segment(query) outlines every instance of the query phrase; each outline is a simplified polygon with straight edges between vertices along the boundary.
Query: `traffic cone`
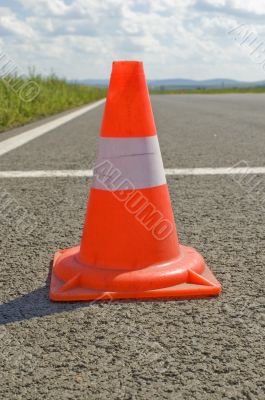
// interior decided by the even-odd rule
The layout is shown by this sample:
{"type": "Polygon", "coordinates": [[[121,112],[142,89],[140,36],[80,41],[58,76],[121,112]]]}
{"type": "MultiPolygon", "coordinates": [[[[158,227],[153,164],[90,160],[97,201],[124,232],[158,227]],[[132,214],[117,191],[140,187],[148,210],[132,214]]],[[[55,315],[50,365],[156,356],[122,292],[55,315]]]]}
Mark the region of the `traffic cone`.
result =
{"type": "Polygon", "coordinates": [[[172,297],[176,298],[202,297],[220,294],[221,289],[220,285],[206,265],[202,256],[192,248],[180,245],[178,241],[158,140],[142,63],[134,61],[114,62],[102,125],[98,155],[94,170],[94,175],[80,247],[59,251],[55,254],[52,272],[50,299],[57,301],[172,297]]]}

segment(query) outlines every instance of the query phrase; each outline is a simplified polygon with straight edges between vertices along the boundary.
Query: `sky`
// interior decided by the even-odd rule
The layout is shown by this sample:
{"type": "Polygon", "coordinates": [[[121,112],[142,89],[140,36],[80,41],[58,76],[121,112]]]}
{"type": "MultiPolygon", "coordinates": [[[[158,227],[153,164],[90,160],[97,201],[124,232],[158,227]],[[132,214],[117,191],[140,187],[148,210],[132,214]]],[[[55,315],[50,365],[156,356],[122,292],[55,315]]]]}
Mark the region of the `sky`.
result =
{"type": "Polygon", "coordinates": [[[260,44],[260,51],[265,52],[265,23],[265,1],[258,0],[82,0],[0,0],[0,51],[12,59],[22,70],[27,71],[29,67],[34,67],[37,72],[45,75],[53,72],[68,79],[88,79],[109,78],[112,60],[140,60],[144,62],[146,74],[149,79],[179,78],[196,79],[228,78],[248,81],[265,80],[265,67],[257,63],[246,49],[229,32],[243,24],[251,30],[260,44]]]}

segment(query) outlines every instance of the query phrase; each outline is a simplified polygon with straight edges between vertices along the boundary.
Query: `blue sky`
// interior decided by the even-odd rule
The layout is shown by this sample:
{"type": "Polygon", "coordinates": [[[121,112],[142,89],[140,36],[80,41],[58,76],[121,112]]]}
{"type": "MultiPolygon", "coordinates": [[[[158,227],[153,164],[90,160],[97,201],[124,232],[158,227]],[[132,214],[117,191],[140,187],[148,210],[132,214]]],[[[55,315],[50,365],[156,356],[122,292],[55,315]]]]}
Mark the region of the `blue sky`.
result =
{"type": "Polygon", "coordinates": [[[265,1],[255,0],[100,0],[0,0],[0,50],[9,56],[22,68],[27,70],[29,66],[35,66],[37,72],[47,74],[53,71],[58,75],[71,79],[98,78],[108,78],[112,60],[124,59],[144,61],[147,78],[175,78],[208,79],[219,77],[253,81],[258,80],[265,80],[265,70],[255,62],[246,50],[239,46],[228,32],[241,24],[245,24],[254,32],[260,43],[265,43],[265,1]]]}

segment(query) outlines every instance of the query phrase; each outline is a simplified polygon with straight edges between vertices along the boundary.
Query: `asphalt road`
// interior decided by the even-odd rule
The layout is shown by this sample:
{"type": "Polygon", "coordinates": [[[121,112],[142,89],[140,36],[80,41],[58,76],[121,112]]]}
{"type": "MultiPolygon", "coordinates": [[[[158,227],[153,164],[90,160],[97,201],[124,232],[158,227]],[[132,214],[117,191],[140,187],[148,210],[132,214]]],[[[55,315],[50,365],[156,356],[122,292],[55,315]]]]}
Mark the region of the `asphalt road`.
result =
{"type": "MultiPolygon", "coordinates": [[[[211,269],[224,286],[221,297],[208,299],[173,301],[78,303],[51,303],[48,298],[50,265],[54,252],[58,249],[79,245],[90,179],[82,178],[24,178],[0,179],[1,193],[27,211],[29,217],[37,220],[36,228],[32,232],[18,227],[19,214],[4,212],[0,214],[2,242],[0,260],[1,273],[0,338],[0,398],[7,400],[21,399],[83,399],[132,399],[209,400],[232,399],[265,400],[264,357],[264,272],[265,254],[264,217],[265,175],[254,176],[257,188],[249,180],[239,181],[237,176],[177,176],[167,177],[180,241],[197,248],[205,257],[211,269]]],[[[221,95],[153,96],[152,101],[164,163],[166,168],[229,167],[245,160],[251,166],[264,166],[265,133],[265,95],[221,95]]],[[[92,168],[103,106],[1,157],[0,170],[83,169],[92,168]]],[[[0,142],[29,128],[25,127],[0,135],[0,142]]]]}

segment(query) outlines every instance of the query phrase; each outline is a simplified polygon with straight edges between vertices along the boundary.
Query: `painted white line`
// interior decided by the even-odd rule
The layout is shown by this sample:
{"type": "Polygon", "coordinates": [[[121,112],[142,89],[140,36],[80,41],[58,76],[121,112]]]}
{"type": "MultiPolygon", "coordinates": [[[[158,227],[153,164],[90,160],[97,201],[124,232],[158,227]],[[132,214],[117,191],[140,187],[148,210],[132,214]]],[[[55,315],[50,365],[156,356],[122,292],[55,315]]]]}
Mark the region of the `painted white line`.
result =
{"type": "MultiPolygon", "coordinates": [[[[230,175],[261,174],[265,174],[265,167],[254,167],[234,168],[228,167],[230,168],[199,168],[177,169],[165,169],[166,175],[171,176],[196,176],[219,175],[230,175]]],[[[93,170],[89,169],[90,170],[45,170],[23,171],[0,171],[0,178],[41,178],[64,177],[93,177],[93,170]]]]}
{"type": "Polygon", "coordinates": [[[48,171],[40,170],[35,170],[33,171],[0,171],[0,178],[42,178],[63,177],[92,177],[93,175],[93,170],[46,170],[48,171]]]}
{"type": "Polygon", "coordinates": [[[19,134],[13,137],[0,142],[0,156],[5,154],[27,143],[32,140],[37,138],[46,133],[84,114],[91,110],[92,110],[104,103],[106,99],[102,99],[94,103],[81,108],[64,116],[58,118],[52,121],[27,131],[19,134]]]}
{"type": "Polygon", "coordinates": [[[226,167],[228,168],[223,167],[217,168],[219,167],[215,168],[198,168],[176,169],[165,169],[166,176],[167,175],[188,175],[186,176],[193,175],[197,175],[195,176],[204,175],[224,175],[247,174],[264,174],[265,172],[265,167],[226,167]]]}

